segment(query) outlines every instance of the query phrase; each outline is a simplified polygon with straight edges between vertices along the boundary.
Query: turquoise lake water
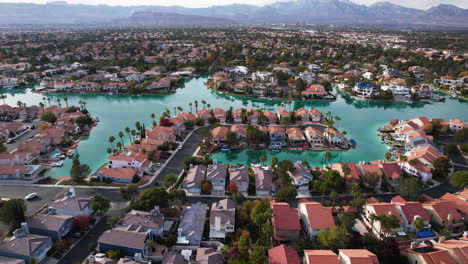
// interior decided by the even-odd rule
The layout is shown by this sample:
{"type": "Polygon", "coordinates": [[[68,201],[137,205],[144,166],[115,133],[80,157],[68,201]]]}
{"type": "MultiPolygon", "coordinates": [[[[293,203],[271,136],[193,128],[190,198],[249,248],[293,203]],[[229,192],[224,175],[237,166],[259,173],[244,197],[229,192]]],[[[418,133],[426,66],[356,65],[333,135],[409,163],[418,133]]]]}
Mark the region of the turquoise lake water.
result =
{"type": "MultiPolygon", "coordinates": [[[[127,126],[133,129],[136,121],[143,123],[149,128],[152,122],[149,114],[154,113],[158,116],[167,108],[173,112],[173,107],[182,106],[186,112],[190,110],[188,104],[198,99],[201,108],[201,100],[205,100],[212,107],[219,107],[224,109],[233,108],[249,107],[273,111],[277,110],[283,102],[279,100],[255,99],[240,96],[226,95],[207,89],[204,85],[206,78],[201,77],[187,82],[184,87],[171,94],[163,95],[111,95],[103,94],[99,95],[79,94],[47,94],[53,103],[58,98],[62,98],[62,105],[65,105],[63,98],[68,97],[69,105],[78,105],[78,101],[86,101],[87,108],[94,117],[98,117],[100,122],[92,131],[89,137],[81,141],[77,149],[82,163],[87,163],[94,171],[107,161],[107,154],[106,150],[109,146],[108,137],[114,135],[118,141],[118,132],[123,131],[127,126]]],[[[329,111],[334,115],[338,115],[341,119],[338,130],[346,130],[348,139],[355,139],[358,143],[357,148],[342,152],[332,152],[334,158],[329,162],[366,161],[383,159],[386,151],[386,147],[377,136],[377,129],[385,125],[393,118],[406,119],[419,116],[424,116],[436,118],[453,119],[457,118],[468,122],[468,104],[465,100],[447,98],[445,103],[441,102],[428,104],[419,103],[373,102],[356,100],[345,95],[339,95],[335,102],[307,101],[296,101],[292,103],[292,108],[313,107],[324,113],[329,111]]],[[[277,152],[250,150],[213,153],[213,158],[222,162],[240,163],[249,164],[253,161],[258,161],[260,154],[264,153],[268,154],[268,160],[274,155],[281,159],[289,159],[293,161],[307,160],[312,165],[321,165],[323,153],[319,152],[293,152],[287,151],[277,152]]],[[[42,101],[44,95],[31,92],[31,88],[4,92],[8,96],[5,103],[16,106],[17,101],[22,101],[28,105],[37,104],[42,101]]],[[[50,174],[55,177],[68,176],[71,165],[71,160],[67,159],[63,167],[51,169],[50,174]]],[[[126,134],[123,141],[128,142],[126,134]]]]}

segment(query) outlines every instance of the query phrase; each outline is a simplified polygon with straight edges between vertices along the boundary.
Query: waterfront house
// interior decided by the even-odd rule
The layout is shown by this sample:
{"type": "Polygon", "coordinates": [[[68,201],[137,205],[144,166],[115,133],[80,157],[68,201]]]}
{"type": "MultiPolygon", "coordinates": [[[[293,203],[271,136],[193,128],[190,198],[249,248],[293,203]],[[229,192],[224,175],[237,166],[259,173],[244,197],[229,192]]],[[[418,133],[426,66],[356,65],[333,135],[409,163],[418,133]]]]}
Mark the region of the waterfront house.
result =
{"type": "Polygon", "coordinates": [[[128,168],[118,167],[116,168],[103,168],[99,169],[97,175],[100,181],[110,180],[117,183],[129,184],[135,181],[136,177],[141,177],[143,173],[139,170],[132,168],[128,168]]]}
{"type": "Polygon", "coordinates": [[[373,175],[373,176],[378,178],[378,182],[376,186],[375,187],[376,189],[380,189],[382,178],[384,175],[379,165],[380,164],[360,164],[362,165],[358,165],[358,167],[361,177],[363,180],[364,185],[368,186],[368,187],[372,188],[372,186],[370,186],[366,183],[365,179],[365,175],[373,175]]]}
{"type": "Polygon", "coordinates": [[[54,240],[60,240],[64,237],[71,231],[73,223],[73,216],[67,215],[56,214],[54,210],[48,210],[48,213],[42,213],[36,214],[31,217],[25,221],[23,228],[29,228],[30,233],[50,237],[54,240]]]}
{"type": "Polygon", "coordinates": [[[375,86],[369,83],[358,83],[354,86],[353,90],[358,96],[363,97],[370,97],[374,92],[375,94],[375,86]]]}
{"type": "Polygon", "coordinates": [[[98,83],[92,82],[81,81],[81,82],[74,84],[73,87],[74,90],[80,92],[92,93],[96,93],[100,91],[101,87],[98,83]]]}
{"type": "Polygon", "coordinates": [[[197,110],[196,117],[199,118],[200,118],[206,121],[207,120],[211,117],[211,113],[207,110],[203,108],[198,111],[197,110]]]}
{"type": "Polygon", "coordinates": [[[229,175],[230,183],[234,183],[238,189],[238,191],[246,196],[247,194],[249,183],[249,167],[247,166],[240,166],[242,167],[235,166],[231,166],[229,175]]]}
{"type": "Polygon", "coordinates": [[[409,151],[417,147],[430,146],[434,146],[433,140],[433,136],[427,136],[425,132],[420,130],[416,130],[406,134],[405,140],[404,142],[406,151],[409,151]]]}
{"type": "Polygon", "coordinates": [[[141,211],[137,210],[133,210],[126,214],[122,219],[121,225],[125,227],[133,226],[138,228],[143,231],[150,231],[151,236],[162,236],[164,229],[164,215],[160,211],[158,206],[157,206],[149,212],[141,211]]]}
{"type": "Polygon", "coordinates": [[[270,204],[272,211],[272,217],[273,233],[275,240],[280,241],[295,241],[299,239],[300,235],[301,227],[299,219],[298,209],[292,207],[287,203],[281,202],[277,202],[273,199],[270,204]]]}
{"type": "Polygon", "coordinates": [[[338,259],[338,255],[331,250],[304,250],[304,259],[303,263],[306,264],[339,264],[338,259]]]}
{"type": "Polygon", "coordinates": [[[143,231],[139,229],[135,229],[132,225],[127,227],[117,227],[106,231],[99,237],[98,241],[98,247],[100,252],[106,252],[109,250],[118,250],[124,254],[132,256],[136,254],[140,254],[144,257],[148,254],[145,245],[146,241],[149,237],[150,231],[143,231]]]}
{"type": "Polygon", "coordinates": [[[348,143],[346,139],[343,134],[337,131],[336,129],[332,128],[325,128],[324,133],[323,133],[325,138],[330,145],[340,146],[343,147],[347,147],[348,145],[348,143]]]}
{"type": "Polygon", "coordinates": [[[408,88],[400,85],[396,85],[392,84],[393,85],[385,85],[381,87],[381,90],[384,91],[390,91],[395,96],[402,96],[409,97],[411,93],[411,90],[408,88]]]}
{"type": "Polygon", "coordinates": [[[379,264],[379,261],[376,255],[366,249],[339,249],[338,260],[340,264],[356,264],[360,263],[365,264],[363,263],[370,264],[379,264]]]}
{"type": "Polygon", "coordinates": [[[265,168],[254,168],[254,173],[256,192],[256,196],[259,197],[268,197],[274,195],[276,187],[274,183],[273,182],[273,175],[272,171],[264,169],[265,168]]]}
{"type": "Polygon", "coordinates": [[[324,145],[324,136],[323,132],[320,131],[314,127],[310,126],[307,126],[305,130],[305,135],[312,148],[323,147],[324,145]]]}
{"type": "Polygon", "coordinates": [[[319,122],[321,121],[323,116],[321,112],[320,112],[316,109],[314,108],[309,109],[310,115],[312,122],[319,122]]]}
{"type": "Polygon", "coordinates": [[[297,127],[291,127],[286,130],[286,133],[288,137],[289,144],[294,147],[307,147],[307,141],[302,131],[297,127]]]}
{"type": "Polygon", "coordinates": [[[286,146],[286,132],[284,127],[280,126],[269,126],[268,128],[270,140],[270,144],[272,148],[281,148],[285,146],[286,146]]]}
{"type": "Polygon", "coordinates": [[[321,204],[316,202],[311,202],[300,202],[298,207],[301,221],[304,230],[306,234],[309,239],[314,240],[318,232],[323,229],[329,229],[335,227],[335,222],[332,213],[332,207],[325,207],[321,204]]]}
{"type": "MultiPolygon", "coordinates": [[[[149,130],[146,131],[146,137],[150,139],[157,140],[161,140],[166,142],[170,141],[174,141],[176,140],[176,136],[179,132],[175,126],[167,127],[161,126],[157,125],[159,126],[154,126],[149,130]]],[[[186,119],[180,118],[184,121],[186,119]]]]}
{"type": "Polygon", "coordinates": [[[178,233],[177,244],[196,246],[199,246],[203,238],[203,232],[205,221],[206,213],[208,209],[207,205],[199,202],[183,209],[179,226],[178,233]]]}
{"type": "Polygon", "coordinates": [[[393,229],[394,232],[400,232],[404,231],[404,227],[402,219],[398,210],[395,204],[380,202],[368,201],[364,207],[363,216],[364,214],[365,220],[372,231],[376,236],[380,237],[383,231],[382,226],[380,220],[371,221],[371,213],[377,216],[382,214],[387,215],[394,215],[398,220],[399,224],[398,228],[393,229]]]}
{"type": "Polygon", "coordinates": [[[221,200],[212,204],[210,214],[210,231],[209,238],[212,240],[220,239],[223,240],[225,239],[227,234],[234,232],[235,228],[235,211],[236,207],[234,202],[231,199],[227,198],[222,200],[221,200]]]}
{"type": "Polygon", "coordinates": [[[255,125],[259,122],[258,121],[259,114],[257,110],[250,108],[246,110],[246,112],[247,118],[251,125],[255,125]]]}
{"type": "Polygon", "coordinates": [[[282,118],[290,118],[290,112],[289,112],[282,108],[280,108],[279,110],[278,108],[277,117],[278,115],[278,119],[280,122],[282,118]]]}
{"type": "Polygon", "coordinates": [[[224,196],[225,192],[226,179],[227,175],[227,165],[221,164],[211,164],[207,166],[206,177],[206,179],[210,181],[212,185],[212,196],[224,196]]]}
{"type": "Polygon", "coordinates": [[[295,113],[296,117],[299,117],[303,125],[304,124],[308,124],[310,122],[310,118],[309,111],[303,108],[297,109],[295,113]]]}
{"type": "Polygon", "coordinates": [[[319,84],[313,84],[305,90],[301,92],[301,95],[306,99],[321,99],[328,95],[328,92],[326,91],[324,86],[319,84]]]}
{"type": "Polygon", "coordinates": [[[2,241],[0,241],[0,256],[4,257],[20,259],[24,260],[29,262],[30,258],[34,257],[38,263],[45,259],[48,251],[52,248],[52,239],[47,236],[38,235],[30,233],[27,225],[22,225],[22,228],[18,229],[14,231],[12,237],[6,238],[2,241]]]}
{"type": "Polygon", "coordinates": [[[211,131],[212,140],[214,144],[222,144],[226,142],[227,138],[227,134],[229,130],[229,128],[228,127],[218,126],[211,131]]]}
{"type": "Polygon", "coordinates": [[[464,128],[468,128],[468,123],[466,123],[462,121],[459,119],[454,119],[449,121],[449,130],[453,132],[455,132],[460,130],[464,128]]]}
{"type": "Polygon", "coordinates": [[[184,178],[183,183],[183,188],[190,194],[199,195],[201,192],[201,181],[206,178],[205,177],[206,171],[206,166],[204,165],[198,165],[191,167],[187,172],[187,176],[184,178]]]}
{"type": "Polygon", "coordinates": [[[153,164],[152,161],[147,159],[147,155],[141,152],[136,152],[134,153],[132,152],[126,155],[121,155],[109,156],[108,159],[108,168],[132,168],[138,170],[142,170],[148,173],[153,164]]]}
{"type": "Polygon", "coordinates": [[[417,94],[420,98],[432,98],[433,96],[433,90],[429,85],[425,84],[417,84],[419,85],[412,86],[411,89],[411,93],[417,94]]]}
{"type": "Polygon", "coordinates": [[[251,78],[253,82],[257,83],[261,83],[265,84],[268,83],[272,83],[277,84],[278,82],[277,78],[275,77],[274,73],[265,71],[258,71],[253,73],[252,72],[251,78]]]}
{"type": "Polygon", "coordinates": [[[224,262],[224,258],[222,254],[211,248],[205,248],[199,247],[201,248],[197,248],[196,254],[195,263],[206,264],[213,264],[222,263],[224,262]]]}
{"type": "Polygon", "coordinates": [[[72,216],[85,215],[89,216],[92,214],[91,203],[91,198],[86,198],[76,197],[75,192],[73,187],[70,187],[70,191],[61,199],[53,201],[49,203],[49,209],[54,210],[58,214],[68,215],[72,216]]]}
{"type": "Polygon", "coordinates": [[[457,263],[467,263],[468,261],[468,254],[467,256],[468,249],[468,245],[467,241],[459,240],[451,239],[453,240],[447,240],[439,238],[439,241],[433,245],[435,249],[436,248],[442,250],[447,250],[450,255],[455,261],[457,263]]]}
{"type": "Polygon", "coordinates": [[[223,123],[227,122],[226,121],[226,111],[223,110],[219,108],[216,108],[213,110],[215,118],[220,122],[223,123]]]}
{"type": "Polygon", "coordinates": [[[268,250],[268,256],[269,264],[301,264],[300,258],[296,250],[286,245],[282,244],[280,245],[272,248],[268,250]]]}
{"type": "Polygon", "coordinates": [[[230,129],[230,130],[236,134],[237,138],[241,140],[246,138],[247,136],[247,131],[246,126],[242,125],[232,125],[230,129]]]}
{"type": "Polygon", "coordinates": [[[277,115],[272,112],[264,109],[263,114],[265,117],[266,118],[265,123],[271,125],[277,124],[278,120],[277,115]]]}
{"type": "MultiPolygon", "coordinates": [[[[177,118],[183,120],[184,122],[187,121],[195,121],[197,117],[196,116],[196,115],[191,113],[179,112],[176,117],[177,118]]],[[[170,126],[169,128],[171,128],[170,126]]],[[[153,128],[154,130],[154,127],[153,128]]]]}
{"type": "Polygon", "coordinates": [[[170,90],[171,86],[171,78],[169,77],[164,77],[156,81],[154,81],[147,86],[146,85],[145,89],[162,93],[167,92],[170,90]]]}
{"type": "Polygon", "coordinates": [[[405,232],[414,232],[417,230],[413,224],[416,219],[420,218],[423,220],[426,227],[430,227],[429,223],[430,221],[430,217],[424,209],[421,203],[417,202],[409,202],[404,199],[400,196],[392,197],[391,203],[396,205],[396,207],[401,217],[405,232]]]}
{"type": "Polygon", "coordinates": [[[298,190],[308,190],[309,188],[309,183],[313,180],[313,176],[310,171],[310,168],[300,162],[297,162],[293,164],[293,169],[292,171],[288,171],[288,174],[292,177],[293,181],[293,184],[297,186],[298,190]]]}
{"type": "Polygon", "coordinates": [[[335,163],[331,165],[332,170],[335,170],[339,172],[341,177],[345,178],[346,186],[351,188],[352,184],[353,184],[361,181],[360,172],[356,164],[357,163],[350,162],[348,163],[335,163]]]}
{"type": "Polygon", "coordinates": [[[241,124],[243,122],[243,118],[242,109],[236,109],[232,114],[233,119],[234,123],[239,124],[241,124]]]}
{"type": "Polygon", "coordinates": [[[408,161],[418,159],[416,160],[420,161],[413,165],[408,162],[401,162],[403,170],[411,175],[415,176],[425,182],[426,181],[432,179],[432,169],[434,168],[433,164],[436,159],[444,156],[437,151],[434,147],[430,146],[425,146],[423,147],[419,147],[415,148],[410,151],[406,152],[405,155],[408,161]]]}

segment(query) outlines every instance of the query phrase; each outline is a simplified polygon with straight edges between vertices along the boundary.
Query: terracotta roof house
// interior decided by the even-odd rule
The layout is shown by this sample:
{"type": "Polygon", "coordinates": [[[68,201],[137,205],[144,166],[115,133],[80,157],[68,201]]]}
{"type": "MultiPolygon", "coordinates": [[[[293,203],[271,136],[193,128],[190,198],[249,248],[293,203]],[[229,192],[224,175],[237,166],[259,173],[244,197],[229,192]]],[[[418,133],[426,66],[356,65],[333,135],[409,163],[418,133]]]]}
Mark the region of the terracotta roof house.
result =
{"type": "Polygon", "coordinates": [[[230,130],[235,133],[236,133],[237,138],[242,139],[247,137],[247,131],[246,126],[240,125],[233,125],[230,130]]]}
{"type": "Polygon", "coordinates": [[[431,220],[436,222],[453,232],[457,230],[460,231],[463,229],[464,221],[463,217],[457,209],[455,205],[452,201],[448,200],[435,200],[431,201],[425,202],[422,205],[431,219],[431,220]]]}
{"type": "Polygon", "coordinates": [[[306,147],[308,146],[307,141],[302,131],[297,127],[291,127],[286,130],[287,137],[288,135],[288,140],[291,146],[296,147],[306,147]]]}
{"type": "Polygon", "coordinates": [[[316,202],[301,202],[298,207],[301,221],[306,234],[308,238],[313,240],[317,234],[321,229],[327,229],[335,227],[335,222],[332,213],[332,207],[325,207],[321,204],[316,202]]]}
{"type": "Polygon", "coordinates": [[[132,183],[134,179],[138,179],[134,177],[137,176],[141,176],[143,171],[132,168],[127,168],[119,167],[117,168],[101,168],[98,172],[98,178],[102,181],[109,179],[114,182],[128,184],[132,183]]]}
{"type": "Polygon", "coordinates": [[[403,172],[403,171],[398,163],[392,162],[388,163],[386,162],[379,164],[379,165],[385,177],[390,183],[395,184],[402,178],[403,172]]]}
{"type": "Polygon", "coordinates": [[[356,182],[360,182],[361,181],[360,172],[356,164],[357,163],[350,162],[348,163],[336,163],[332,164],[331,168],[339,172],[341,176],[345,179],[347,185],[350,186],[354,183],[356,182]],[[347,166],[350,170],[351,171],[347,174],[345,173],[345,169],[343,169],[347,166]]]}
{"type": "Polygon", "coordinates": [[[227,138],[227,134],[229,130],[229,128],[227,127],[219,126],[215,128],[211,131],[211,134],[213,143],[217,144],[221,144],[226,142],[227,138]]]}
{"type": "Polygon", "coordinates": [[[47,253],[52,247],[52,241],[50,237],[32,234],[31,235],[27,227],[15,230],[12,237],[6,238],[2,241],[0,241],[0,256],[4,257],[20,259],[27,261],[32,257],[36,258],[37,261],[40,262],[45,258],[47,253]]]}
{"type": "Polygon", "coordinates": [[[216,108],[213,110],[215,118],[220,122],[222,123],[226,122],[226,113],[227,115],[226,111],[223,110],[219,108],[216,108]]]}
{"type": "Polygon", "coordinates": [[[301,262],[298,254],[296,250],[286,245],[283,244],[276,247],[274,247],[268,250],[268,256],[269,264],[301,264],[301,262]]]}
{"type": "Polygon", "coordinates": [[[303,108],[299,108],[295,113],[296,116],[300,117],[302,124],[306,124],[310,122],[310,118],[309,111],[303,108]]]}
{"type": "Polygon", "coordinates": [[[274,230],[274,236],[275,240],[282,241],[293,241],[298,240],[300,236],[301,226],[299,220],[299,216],[298,209],[291,207],[288,203],[278,202],[271,200],[270,204],[273,214],[272,218],[272,222],[274,230]]]}
{"type": "Polygon", "coordinates": [[[398,211],[399,211],[405,231],[411,232],[415,232],[416,228],[414,227],[413,223],[416,218],[421,218],[427,226],[429,226],[430,218],[427,213],[424,209],[421,203],[417,202],[409,202],[405,200],[399,196],[392,198],[392,204],[395,204],[398,211]]]}
{"type": "Polygon", "coordinates": [[[264,113],[262,114],[266,117],[267,121],[267,123],[271,125],[272,124],[277,124],[278,119],[276,115],[276,114],[273,113],[273,112],[266,110],[262,112],[264,113]]]}
{"type": "Polygon", "coordinates": [[[281,118],[286,117],[290,118],[288,117],[290,117],[290,112],[287,111],[282,108],[281,107],[278,111],[277,116],[278,114],[278,120],[281,120],[281,118]]]}
{"type": "Polygon", "coordinates": [[[454,260],[458,263],[464,264],[468,264],[468,242],[459,240],[455,240],[451,239],[453,240],[446,240],[448,241],[443,240],[433,245],[435,248],[448,251],[448,252],[454,260]]]}
{"type": "Polygon", "coordinates": [[[411,263],[432,264],[458,264],[452,257],[449,252],[449,251],[429,246],[423,246],[421,247],[412,248],[401,251],[401,254],[407,257],[411,263]]]}
{"type": "Polygon", "coordinates": [[[307,139],[311,146],[312,147],[323,147],[324,145],[324,133],[315,128],[311,126],[307,126],[305,130],[305,135],[307,139]]]}
{"type": "Polygon", "coordinates": [[[224,239],[228,233],[234,232],[235,224],[235,211],[236,207],[234,202],[231,199],[227,198],[222,200],[221,200],[212,204],[210,214],[210,231],[209,235],[210,239],[224,239]]]}
{"type": "Polygon", "coordinates": [[[382,214],[387,215],[393,214],[398,220],[400,225],[398,228],[394,229],[395,232],[403,231],[404,230],[403,221],[397,208],[395,204],[379,202],[377,203],[367,203],[364,207],[364,211],[365,217],[369,223],[369,225],[372,229],[375,235],[379,236],[382,232],[382,227],[380,221],[374,221],[372,226],[370,226],[371,221],[370,219],[370,215],[373,214],[377,216],[382,214]]]}
{"type": "Polygon", "coordinates": [[[272,171],[263,169],[264,168],[254,168],[255,183],[256,191],[256,196],[261,197],[267,197],[273,195],[276,189],[276,187],[274,183],[273,182],[273,175],[272,171]]]}
{"type": "Polygon", "coordinates": [[[340,264],[379,264],[379,262],[377,256],[369,251],[365,249],[339,249],[339,253],[338,257],[339,261],[340,264]]]}
{"type": "Polygon", "coordinates": [[[363,178],[363,183],[368,186],[368,185],[364,180],[364,176],[367,174],[371,174],[376,176],[379,180],[376,186],[375,187],[376,189],[380,189],[382,178],[384,175],[379,165],[380,164],[365,164],[361,165],[358,165],[358,167],[362,180],[363,178]]]}
{"type": "Polygon", "coordinates": [[[30,233],[40,235],[51,237],[54,240],[60,240],[70,232],[72,228],[73,222],[73,216],[56,214],[52,211],[53,212],[38,214],[34,215],[25,221],[30,233]]]}
{"type": "Polygon", "coordinates": [[[338,259],[338,255],[331,250],[304,250],[304,264],[339,264],[338,259]]]}
{"type": "Polygon", "coordinates": [[[314,108],[311,108],[309,112],[310,112],[310,115],[312,122],[320,122],[323,116],[323,114],[321,112],[314,108]]]}

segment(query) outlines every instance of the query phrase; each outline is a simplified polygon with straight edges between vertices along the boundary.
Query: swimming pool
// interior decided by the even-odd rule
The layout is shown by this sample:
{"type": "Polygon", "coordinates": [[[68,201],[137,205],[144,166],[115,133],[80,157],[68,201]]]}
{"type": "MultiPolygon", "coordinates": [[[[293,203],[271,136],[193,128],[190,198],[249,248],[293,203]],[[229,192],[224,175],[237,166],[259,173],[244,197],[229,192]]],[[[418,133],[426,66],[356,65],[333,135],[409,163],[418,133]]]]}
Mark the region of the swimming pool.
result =
{"type": "Polygon", "coordinates": [[[57,158],[61,153],[62,152],[54,152],[50,154],[50,157],[53,158],[57,158]]]}

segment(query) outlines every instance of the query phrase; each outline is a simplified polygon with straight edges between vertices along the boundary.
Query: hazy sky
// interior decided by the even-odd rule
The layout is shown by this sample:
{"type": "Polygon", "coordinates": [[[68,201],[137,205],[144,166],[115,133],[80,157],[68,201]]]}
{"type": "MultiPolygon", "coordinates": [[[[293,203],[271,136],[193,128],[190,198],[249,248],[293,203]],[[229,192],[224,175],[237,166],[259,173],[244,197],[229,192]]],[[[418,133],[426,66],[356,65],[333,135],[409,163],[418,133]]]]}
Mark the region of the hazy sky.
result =
{"type": "MultiPolygon", "coordinates": [[[[166,6],[175,5],[179,5],[189,7],[205,7],[215,5],[223,5],[235,3],[241,3],[257,5],[265,5],[280,1],[288,1],[286,0],[131,0],[133,1],[125,0],[67,0],[68,3],[98,4],[119,5],[162,5],[166,6]]],[[[387,1],[404,6],[422,9],[426,9],[439,4],[452,4],[464,8],[468,8],[468,0],[350,0],[357,3],[369,5],[379,1],[387,1]]],[[[19,2],[28,3],[32,2],[37,3],[45,3],[49,0],[0,0],[0,2],[19,2]]]]}

